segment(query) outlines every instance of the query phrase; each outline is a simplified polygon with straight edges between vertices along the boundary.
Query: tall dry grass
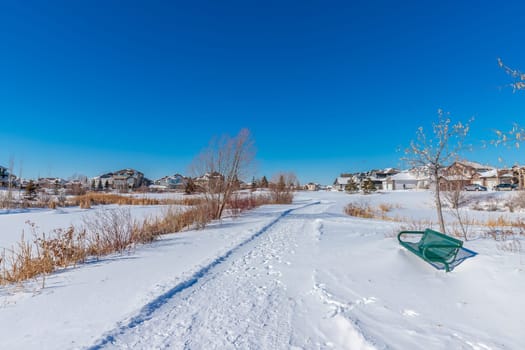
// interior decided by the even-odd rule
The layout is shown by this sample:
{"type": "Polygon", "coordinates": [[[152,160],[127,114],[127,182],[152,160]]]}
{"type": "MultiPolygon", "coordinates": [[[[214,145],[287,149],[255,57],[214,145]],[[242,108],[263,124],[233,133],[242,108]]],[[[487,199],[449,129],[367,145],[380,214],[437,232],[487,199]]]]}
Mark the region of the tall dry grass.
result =
{"type": "MultiPolygon", "coordinates": [[[[115,253],[121,253],[131,249],[138,244],[144,244],[152,242],[157,239],[160,235],[179,232],[188,229],[203,229],[211,220],[213,212],[208,203],[193,198],[177,202],[197,204],[198,205],[170,206],[163,209],[161,215],[144,219],[140,221],[133,218],[129,209],[122,208],[101,210],[93,213],[89,218],[85,218],[83,227],[78,228],[71,226],[65,229],[54,230],[50,235],[38,232],[38,228],[34,223],[28,222],[32,236],[32,240],[27,241],[24,234],[19,243],[10,249],[3,249],[0,255],[0,285],[11,283],[18,283],[41,276],[44,285],[46,275],[58,269],[76,265],[82,263],[91,258],[98,258],[115,253]]],[[[233,213],[238,213],[266,204],[274,204],[271,196],[257,195],[248,196],[234,196],[228,204],[228,209],[233,213]]],[[[126,205],[133,201],[132,197],[112,196],[96,196],[96,203],[114,204],[114,200],[120,200],[126,197],[126,205]]],[[[92,196],[86,195],[80,197],[79,201],[87,201],[82,205],[90,205],[94,203],[92,196]]]]}

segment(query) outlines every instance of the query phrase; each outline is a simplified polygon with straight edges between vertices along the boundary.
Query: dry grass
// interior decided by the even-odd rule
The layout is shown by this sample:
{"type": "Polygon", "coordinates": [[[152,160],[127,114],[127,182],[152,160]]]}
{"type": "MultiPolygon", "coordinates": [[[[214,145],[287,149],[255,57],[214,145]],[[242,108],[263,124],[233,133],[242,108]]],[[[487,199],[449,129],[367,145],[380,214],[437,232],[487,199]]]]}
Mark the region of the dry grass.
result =
{"type": "MultiPolygon", "coordinates": [[[[166,207],[159,217],[147,218],[139,222],[132,218],[130,210],[125,208],[101,210],[84,220],[83,228],[76,228],[72,226],[66,229],[54,230],[51,235],[38,232],[38,228],[34,223],[28,222],[33,237],[32,241],[26,241],[24,233],[19,243],[11,249],[2,251],[0,257],[0,285],[11,283],[18,283],[41,276],[44,285],[46,275],[58,269],[63,268],[85,262],[89,258],[98,258],[114,253],[120,253],[133,248],[137,244],[150,243],[163,234],[179,232],[186,229],[202,229],[211,221],[212,211],[209,204],[198,198],[184,198],[176,203],[190,203],[199,205],[172,206],[166,207]]],[[[254,208],[264,204],[274,204],[271,196],[234,196],[229,203],[229,209],[236,213],[254,208]]],[[[94,197],[89,195],[77,197],[80,205],[86,208],[95,203],[113,203],[125,199],[124,204],[137,203],[145,205],[154,203],[147,201],[136,201],[132,198],[116,195],[98,195],[94,197]]]]}
{"type": "Polygon", "coordinates": [[[150,198],[145,195],[139,196],[128,196],[114,193],[90,192],[72,197],[68,197],[63,193],[56,195],[50,195],[43,192],[40,192],[35,200],[18,200],[8,199],[6,194],[0,192],[0,208],[13,208],[17,207],[24,208],[49,208],[54,209],[58,207],[77,206],[84,209],[88,209],[96,205],[107,205],[111,204],[122,205],[186,205],[190,206],[197,205],[203,202],[203,199],[197,196],[189,196],[178,199],[160,199],[150,198]]]}
{"type": "Polygon", "coordinates": [[[166,204],[159,201],[161,200],[144,197],[137,198],[137,197],[118,195],[120,194],[104,193],[90,192],[83,195],[73,197],[69,202],[72,205],[84,207],[89,207],[92,205],[106,205],[110,204],[127,205],[153,205],[166,204]]]}
{"type": "Polygon", "coordinates": [[[285,195],[275,196],[272,194],[258,194],[240,195],[236,194],[228,201],[227,206],[232,216],[237,216],[241,213],[245,211],[250,210],[263,205],[274,204],[290,204],[293,199],[293,194],[292,193],[285,195]]]}
{"type": "Polygon", "coordinates": [[[67,202],[67,205],[75,206],[79,206],[83,208],[89,208],[94,205],[108,205],[112,204],[121,205],[139,205],[143,206],[152,205],[176,205],[193,206],[203,204],[203,198],[192,196],[184,197],[180,199],[161,199],[149,198],[145,196],[139,197],[119,195],[121,194],[108,193],[90,192],[83,195],[77,196],[74,197],[67,202]]]}
{"type": "Polygon", "coordinates": [[[377,217],[376,212],[372,207],[367,204],[361,203],[356,204],[354,203],[349,203],[344,209],[345,213],[350,216],[358,217],[363,218],[375,218],[377,217]]]}

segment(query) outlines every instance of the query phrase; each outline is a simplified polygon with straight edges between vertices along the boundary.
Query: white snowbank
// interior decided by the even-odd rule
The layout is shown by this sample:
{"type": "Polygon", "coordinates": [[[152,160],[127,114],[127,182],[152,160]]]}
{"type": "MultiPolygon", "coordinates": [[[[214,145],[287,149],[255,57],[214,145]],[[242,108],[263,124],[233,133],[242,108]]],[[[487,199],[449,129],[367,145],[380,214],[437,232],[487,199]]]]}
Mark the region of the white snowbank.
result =
{"type": "MultiPolygon", "coordinates": [[[[450,273],[435,269],[400,246],[394,236],[401,223],[347,217],[343,212],[344,206],[351,201],[366,200],[373,204],[384,203],[399,204],[400,216],[433,219],[431,193],[406,191],[360,196],[330,192],[302,193],[291,206],[269,206],[211,225],[205,230],[168,235],[151,245],[137,248],[133,253],[92,262],[76,269],[67,269],[47,277],[45,289],[40,288],[41,279],[24,285],[0,288],[0,338],[4,349],[120,348],[137,349],[167,348],[218,349],[249,348],[264,349],[524,349],[525,341],[521,328],[524,323],[525,258],[522,249],[506,249],[492,238],[464,242],[466,247],[477,252],[477,256],[467,259],[450,273]]],[[[42,226],[59,224],[58,214],[30,213],[1,215],[2,224],[21,230],[20,214],[42,226]]],[[[64,215],[64,226],[68,225],[73,216],[64,215]]],[[[493,213],[475,212],[479,216],[493,213]]]]}

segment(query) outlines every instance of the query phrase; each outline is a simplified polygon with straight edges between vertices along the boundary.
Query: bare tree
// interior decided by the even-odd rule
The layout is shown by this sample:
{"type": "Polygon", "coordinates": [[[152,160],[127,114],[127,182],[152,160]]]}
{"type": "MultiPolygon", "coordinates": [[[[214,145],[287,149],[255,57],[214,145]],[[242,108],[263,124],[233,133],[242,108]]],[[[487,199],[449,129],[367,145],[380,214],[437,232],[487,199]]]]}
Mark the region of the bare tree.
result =
{"type": "Polygon", "coordinates": [[[240,178],[245,176],[255,156],[254,142],[248,129],[242,129],[235,138],[226,135],[218,139],[214,139],[210,142],[209,146],[198,155],[192,163],[191,170],[197,177],[206,177],[201,181],[196,181],[204,195],[210,211],[211,219],[220,219],[229,200],[234,192],[237,188],[240,178]]]}
{"type": "Polygon", "coordinates": [[[269,186],[273,202],[277,204],[290,204],[293,200],[293,189],[297,180],[296,176],[292,171],[287,173],[279,173],[273,176],[269,186]]]}
{"type": "Polygon", "coordinates": [[[405,151],[406,156],[404,159],[414,166],[424,166],[428,167],[431,177],[435,184],[434,196],[438,220],[441,232],[445,232],[445,227],[442,209],[442,203],[439,182],[439,177],[441,170],[448,164],[457,159],[460,151],[464,149],[464,141],[469,132],[471,120],[465,124],[458,122],[453,125],[449,115],[440,109],[438,112],[438,121],[433,123],[432,132],[427,135],[422,127],[419,127],[416,133],[416,140],[412,140],[409,147],[405,151]]]}
{"type": "Polygon", "coordinates": [[[465,241],[468,240],[468,234],[470,227],[471,222],[469,218],[468,213],[462,209],[467,203],[468,203],[469,199],[464,190],[464,183],[460,177],[459,179],[453,180],[449,182],[447,189],[444,193],[444,198],[447,204],[450,206],[452,215],[456,218],[458,222],[465,241]]]}

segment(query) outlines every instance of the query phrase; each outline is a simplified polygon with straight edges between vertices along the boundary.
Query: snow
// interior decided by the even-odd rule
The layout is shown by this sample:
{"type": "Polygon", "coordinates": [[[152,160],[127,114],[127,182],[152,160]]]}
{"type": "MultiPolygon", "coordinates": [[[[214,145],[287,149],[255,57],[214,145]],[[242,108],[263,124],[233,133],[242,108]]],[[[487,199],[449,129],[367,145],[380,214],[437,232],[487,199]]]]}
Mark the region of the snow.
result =
{"type": "MultiPolygon", "coordinates": [[[[134,251],[63,270],[46,277],[43,289],[41,278],[21,285],[0,287],[0,344],[7,349],[336,349],[525,349],[524,321],[525,258],[518,242],[514,249],[504,249],[507,243],[480,236],[465,242],[465,246],[479,254],[466,260],[449,273],[434,268],[400,246],[394,236],[405,223],[349,217],[343,213],[344,206],[350,202],[376,206],[386,203],[393,207],[386,215],[409,220],[434,220],[431,193],[426,191],[396,191],[366,195],[350,195],[340,192],[311,192],[298,194],[292,205],[262,207],[233,218],[214,223],[203,230],[167,235],[153,244],[137,247],[134,251]]],[[[52,211],[34,211],[0,214],[0,245],[11,244],[24,227],[24,220],[31,220],[45,230],[79,223],[87,211],[68,209],[61,213],[52,211]]],[[[501,215],[520,218],[520,213],[475,211],[469,209],[469,214],[478,218],[501,215]]],[[[513,194],[475,193],[473,198],[482,202],[491,196],[500,201],[513,194]]],[[[142,207],[131,209],[134,215],[154,215],[158,207],[142,207]]]]}

